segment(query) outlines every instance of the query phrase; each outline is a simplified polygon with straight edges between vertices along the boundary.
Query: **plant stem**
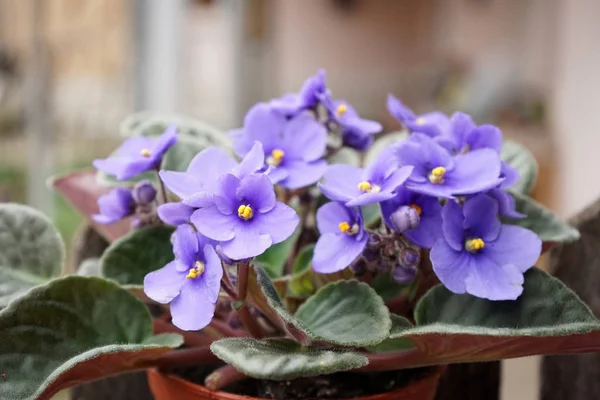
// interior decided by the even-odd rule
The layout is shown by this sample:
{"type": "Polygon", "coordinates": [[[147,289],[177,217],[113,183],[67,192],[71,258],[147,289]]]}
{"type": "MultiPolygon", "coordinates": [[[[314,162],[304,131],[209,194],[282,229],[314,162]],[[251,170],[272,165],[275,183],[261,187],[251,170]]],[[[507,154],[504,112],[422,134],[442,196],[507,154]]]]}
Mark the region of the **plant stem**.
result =
{"type": "Polygon", "coordinates": [[[255,319],[251,314],[248,308],[247,303],[244,303],[242,307],[237,310],[238,316],[240,320],[250,335],[255,338],[263,338],[264,336],[262,330],[255,319]]]}
{"type": "Polygon", "coordinates": [[[215,318],[211,321],[210,326],[222,334],[227,337],[241,337],[245,336],[245,332],[240,329],[235,329],[231,327],[226,323],[222,321],[215,318]]]}
{"type": "Polygon", "coordinates": [[[221,283],[221,287],[227,294],[230,298],[235,299],[237,298],[237,294],[232,287],[225,282],[225,280],[222,280],[221,283]]]}
{"type": "Polygon", "coordinates": [[[183,336],[184,342],[186,346],[193,347],[200,347],[209,345],[214,341],[200,333],[188,331],[184,331],[165,321],[157,319],[153,319],[153,330],[155,334],[164,333],[177,333],[183,336]]]}
{"type": "Polygon", "coordinates": [[[237,301],[245,301],[247,293],[248,276],[249,272],[250,265],[249,261],[240,261],[238,265],[238,296],[237,301]]]}
{"type": "Polygon", "coordinates": [[[369,361],[369,364],[358,369],[356,371],[368,372],[375,371],[383,371],[396,370],[409,367],[417,367],[431,365],[435,362],[427,362],[427,356],[417,348],[407,350],[385,353],[373,353],[365,354],[369,361]]]}
{"type": "Polygon", "coordinates": [[[225,265],[222,261],[221,264],[223,270],[223,274],[222,283],[227,288],[223,287],[223,288],[226,293],[233,299],[231,300],[236,300],[239,296],[234,287],[230,279],[229,274],[225,265]]]}
{"type": "Polygon", "coordinates": [[[155,170],[158,180],[160,188],[163,204],[165,204],[169,201],[168,200],[166,189],[163,182],[160,177],[159,172],[160,170],[157,166],[157,169],[155,170]]]}
{"type": "Polygon", "coordinates": [[[223,388],[234,383],[248,378],[247,376],[230,365],[226,365],[215,370],[206,378],[204,383],[207,388],[213,390],[218,390],[223,388]]]}
{"type": "Polygon", "coordinates": [[[201,347],[173,351],[165,354],[159,357],[152,362],[152,364],[162,369],[174,366],[189,365],[212,365],[221,363],[220,359],[212,353],[209,346],[201,347]]]}

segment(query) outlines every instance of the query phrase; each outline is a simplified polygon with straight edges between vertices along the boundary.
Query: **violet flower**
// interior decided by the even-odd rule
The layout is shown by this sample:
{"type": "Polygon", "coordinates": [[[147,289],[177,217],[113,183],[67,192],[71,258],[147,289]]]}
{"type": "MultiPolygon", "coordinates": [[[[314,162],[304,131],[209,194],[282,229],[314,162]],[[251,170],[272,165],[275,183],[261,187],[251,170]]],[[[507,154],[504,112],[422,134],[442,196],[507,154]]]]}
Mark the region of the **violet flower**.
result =
{"type": "Polygon", "coordinates": [[[298,115],[289,120],[282,115],[274,111],[265,103],[259,103],[252,108],[245,117],[243,129],[230,132],[235,151],[241,156],[247,155],[255,141],[262,143],[266,164],[274,168],[269,174],[273,182],[279,184],[288,189],[295,189],[311,185],[321,178],[328,163],[323,158],[326,147],[327,132],[325,128],[309,115],[305,114],[298,115]]]}
{"type": "Polygon", "coordinates": [[[454,156],[428,136],[421,134],[412,134],[408,139],[393,146],[393,150],[398,158],[400,165],[409,165],[414,166],[412,173],[406,182],[405,187],[413,191],[432,196],[451,198],[455,195],[465,195],[484,191],[497,186],[504,180],[500,177],[501,165],[499,156],[494,150],[484,149],[454,156]]]}
{"type": "Polygon", "coordinates": [[[426,134],[431,137],[446,136],[450,130],[450,120],[446,114],[438,111],[422,114],[417,116],[411,109],[406,106],[397,98],[391,94],[388,94],[387,103],[388,111],[411,132],[426,134]]]}
{"type": "Polygon", "coordinates": [[[393,197],[397,188],[404,183],[411,174],[413,170],[412,166],[399,167],[398,162],[391,151],[385,150],[376,159],[363,169],[343,164],[331,165],[326,169],[324,183],[318,185],[325,196],[332,200],[342,202],[349,206],[362,206],[387,200],[393,197]]]}
{"type": "Polygon", "coordinates": [[[392,215],[399,207],[408,206],[416,211],[419,216],[419,223],[417,227],[403,232],[405,236],[418,246],[424,248],[431,248],[434,244],[441,234],[442,220],[441,213],[442,207],[437,198],[420,194],[401,187],[398,188],[394,197],[381,203],[381,208],[382,214],[387,225],[394,229],[395,225],[391,219],[392,215]]]}
{"type": "Polygon", "coordinates": [[[346,268],[357,258],[361,255],[367,243],[369,236],[364,230],[362,214],[359,210],[346,207],[338,202],[329,202],[319,208],[317,212],[317,226],[321,235],[316,244],[312,264],[313,269],[319,273],[332,273],[340,271],[346,268]]]}
{"type": "Polygon", "coordinates": [[[466,293],[491,300],[514,300],[522,294],[523,273],[534,265],[541,252],[541,240],[534,232],[518,226],[501,224],[497,217],[497,204],[489,197],[481,195],[467,200],[462,208],[454,201],[448,201],[442,211],[443,222],[441,238],[437,240],[432,249],[430,255],[434,271],[444,286],[453,292],[459,294],[466,293]]]}
{"type": "Polygon", "coordinates": [[[251,174],[241,179],[232,174],[226,174],[218,180],[217,188],[214,194],[214,205],[196,210],[191,217],[191,221],[200,233],[219,242],[223,254],[232,260],[241,260],[250,258],[261,254],[272,245],[283,241],[289,237],[297,227],[299,219],[294,210],[285,204],[276,201],[275,193],[271,182],[268,177],[263,174],[251,174]]]}
{"type": "Polygon", "coordinates": [[[209,324],[213,317],[216,304],[218,299],[223,271],[221,261],[215,251],[211,241],[201,235],[197,235],[190,225],[181,225],[174,233],[173,243],[176,259],[160,269],[147,274],[144,280],[144,291],[147,296],[155,301],[164,304],[170,303],[173,324],[182,330],[200,330],[209,324]]]}
{"type": "Polygon", "coordinates": [[[360,151],[364,151],[368,149],[373,142],[373,135],[382,131],[383,127],[379,122],[360,118],[355,109],[346,102],[341,100],[337,100],[325,99],[323,103],[327,109],[331,119],[340,127],[341,136],[344,145],[354,148],[360,151]]]}
{"type": "Polygon", "coordinates": [[[289,93],[279,98],[270,101],[269,106],[271,109],[287,117],[292,117],[307,109],[315,108],[328,93],[326,86],[326,75],[325,70],[319,70],[315,75],[310,77],[306,80],[298,93],[289,93]]]}
{"type": "Polygon", "coordinates": [[[126,139],[113,156],[105,159],[96,159],[93,163],[94,167],[110,175],[114,175],[118,181],[126,180],[149,170],[159,168],[163,157],[165,153],[177,140],[177,126],[171,123],[162,135],[155,139],[143,136],[137,136],[126,139]]]}
{"type": "Polygon", "coordinates": [[[99,214],[92,215],[93,220],[101,224],[111,224],[119,221],[133,214],[135,210],[135,203],[131,189],[118,187],[112,190],[98,199],[99,214]]]}
{"type": "Polygon", "coordinates": [[[157,209],[157,212],[160,219],[167,224],[177,226],[189,222],[191,216],[196,209],[195,207],[188,206],[181,202],[171,202],[160,205],[157,209]]]}
{"type": "Polygon", "coordinates": [[[499,154],[502,146],[502,133],[500,129],[495,126],[487,124],[477,126],[469,115],[461,112],[457,112],[452,115],[450,122],[451,126],[448,134],[437,140],[441,145],[454,153],[462,154],[471,151],[481,149],[491,149],[495,151],[499,154]]]}

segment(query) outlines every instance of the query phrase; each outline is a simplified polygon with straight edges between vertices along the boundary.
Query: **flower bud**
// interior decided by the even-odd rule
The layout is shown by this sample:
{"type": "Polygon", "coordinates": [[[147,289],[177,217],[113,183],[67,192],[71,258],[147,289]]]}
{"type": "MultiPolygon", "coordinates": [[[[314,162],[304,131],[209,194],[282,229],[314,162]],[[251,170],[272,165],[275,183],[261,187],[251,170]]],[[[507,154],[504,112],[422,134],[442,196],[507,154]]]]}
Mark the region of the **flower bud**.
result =
{"type": "Polygon", "coordinates": [[[411,282],[414,278],[416,274],[416,266],[406,267],[398,263],[394,268],[392,275],[394,281],[400,284],[407,284],[411,282]]]}
{"type": "Polygon", "coordinates": [[[367,247],[363,250],[362,256],[366,262],[372,262],[377,261],[380,257],[380,253],[379,249],[371,249],[367,247]]]}
{"type": "Polygon", "coordinates": [[[401,206],[395,211],[391,214],[390,219],[391,224],[393,229],[401,233],[412,229],[416,229],[419,225],[420,217],[417,211],[413,208],[405,205],[406,206],[401,206]]]}
{"type": "Polygon", "coordinates": [[[142,181],[135,186],[133,192],[133,197],[136,203],[142,205],[146,205],[151,203],[155,200],[157,192],[153,185],[147,181],[142,181]]]}
{"type": "Polygon", "coordinates": [[[355,262],[351,264],[351,269],[356,276],[361,276],[365,274],[366,272],[366,263],[363,259],[359,258],[355,262]]]}
{"type": "Polygon", "coordinates": [[[417,248],[411,247],[406,247],[401,250],[399,257],[399,263],[406,267],[415,267],[419,264],[420,260],[420,253],[417,248]]]}

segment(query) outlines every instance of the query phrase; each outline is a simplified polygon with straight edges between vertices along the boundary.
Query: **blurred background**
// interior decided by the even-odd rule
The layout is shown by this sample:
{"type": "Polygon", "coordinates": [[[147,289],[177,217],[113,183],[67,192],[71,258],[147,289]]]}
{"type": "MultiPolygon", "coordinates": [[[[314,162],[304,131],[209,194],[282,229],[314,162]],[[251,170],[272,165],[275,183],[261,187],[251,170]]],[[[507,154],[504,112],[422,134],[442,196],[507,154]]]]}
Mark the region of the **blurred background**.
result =
{"type": "MultiPolygon", "coordinates": [[[[106,155],[119,141],[118,124],[133,111],[148,110],[176,112],[192,116],[224,129],[240,126],[245,111],[252,104],[299,88],[304,79],[322,67],[328,71],[328,83],[335,96],[351,102],[364,117],[380,120],[389,131],[399,127],[387,113],[384,98],[390,91],[420,113],[436,109],[470,112],[479,123],[491,122],[500,126],[506,135],[527,145],[540,163],[540,176],[534,196],[566,218],[600,195],[596,162],[600,139],[596,131],[600,121],[600,1],[594,0],[85,0],[0,0],[0,201],[28,202],[54,217],[68,243],[82,222],[75,212],[46,188],[46,179],[53,174],[89,165],[91,159],[106,155]]],[[[503,398],[512,400],[537,398],[538,374],[535,358],[503,363],[503,398]]]]}

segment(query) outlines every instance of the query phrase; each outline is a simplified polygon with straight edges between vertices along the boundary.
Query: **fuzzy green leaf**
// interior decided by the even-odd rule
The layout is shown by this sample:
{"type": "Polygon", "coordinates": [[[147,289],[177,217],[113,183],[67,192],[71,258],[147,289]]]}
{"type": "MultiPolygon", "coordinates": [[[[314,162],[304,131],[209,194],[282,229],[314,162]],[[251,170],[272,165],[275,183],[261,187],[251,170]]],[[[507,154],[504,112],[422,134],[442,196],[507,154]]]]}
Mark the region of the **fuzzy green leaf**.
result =
{"type": "Polygon", "coordinates": [[[53,277],[60,275],[64,260],[64,244],[58,232],[46,216],[32,208],[17,204],[5,203],[0,205],[0,307],[4,307],[11,301],[33,287],[44,282],[53,277]]]}
{"type": "Polygon", "coordinates": [[[265,252],[254,258],[253,263],[262,266],[272,278],[279,278],[285,274],[285,266],[290,255],[290,254],[294,249],[299,236],[300,236],[301,230],[299,226],[290,237],[284,241],[274,245],[267,249],[265,252]]]}
{"type": "Polygon", "coordinates": [[[302,346],[298,343],[289,339],[269,339],[259,340],[247,338],[229,338],[216,341],[211,345],[211,349],[215,355],[242,372],[257,379],[284,380],[329,374],[336,372],[355,369],[365,365],[369,362],[366,357],[356,352],[327,350],[302,346]]]}
{"type": "Polygon", "coordinates": [[[527,195],[530,194],[534,187],[537,179],[538,171],[538,166],[536,161],[532,154],[525,147],[518,143],[511,140],[504,140],[501,151],[501,159],[516,169],[520,175],[520,179],[515,185],[511,187],[511,190],[527,195]]]}
{"type": "Polygon", "coordinates": [[[374,228],[378,227],[379,223],[381,219],[381,211],[380,207],[378,203],[373,203],[375,204],[370,204],[366,206],[361,207],[362,212],[365,226],[368,227],[374,228]]]}
{"type": "Polygon", "coordinates": [[[516,202],[516,210],[528,216],[523,219],[510,220],[510,224],[518,225],[531,230],[538,234],[543,242],[553,242],[557,243],[566,242],[572,242],[578,240],[580,236],[578,230],[568,224],[555,215],[548,209],[529,197],[515,192],[511,192],[516,202]]]}
{"type": "Polygon", "coordinates": [[[543,354],[562,354],[600,351],[600,323],[585,304],[566,286],[537,268],[533,268],[525,273],[524,293],[516,301],[490,301],[465,294],[457,296],[441,286],[434,287],[419,302],[415,311],[416,327],[397,328],[390,337],[410,339],[420,350],[398,360],[398,368],[450,363],[486,361],[543,354]]]}
{"type": "Polygon", "coordinates": [[[395,351],[411,349],[415,347],[411,340],[401,336],[403,331],[414,326],[405,318],[394,314],[390,314],[390,318],[392,322],[392,327],[390,331],[390,338],[389,338],[378,344],[367,348],[370,352],[378,353],[395,351]]]}
{"type": "Polygon", "coordinates": [[[92,277],[71,276],[55,280],[33,289],[0,312],[0,363],[3,380],[0,385],[0,398],[18,400],[47,399],[61,389],[88,381],[115,374],[143,368],[152,365],[152,360],[164,353],[182,344],[182,338],[175,334],[152,336],[152,319],[146,307],[125,290],[110,281],[92,277]]]}
{"type": "Polygon", "coordinates": [[[392,132],[381,135],[375,140],[373,144],[367,152],[365,158],[364,164],[367,165],[377,158],[378,155],[385,149],[396,142],[407,139],[409,135],[407,131],[400,131],[396,132],[392,132]]]}
{"type": "Polygon", "coordinates": [[[174,228],[166,226],[154,226],[134,231],[112,243],[100,260],[102,273],[104,277],[114,280],[122,285],[142,285],[146,274],[163,267],[174,258],[170,239],[174,228]]]}

